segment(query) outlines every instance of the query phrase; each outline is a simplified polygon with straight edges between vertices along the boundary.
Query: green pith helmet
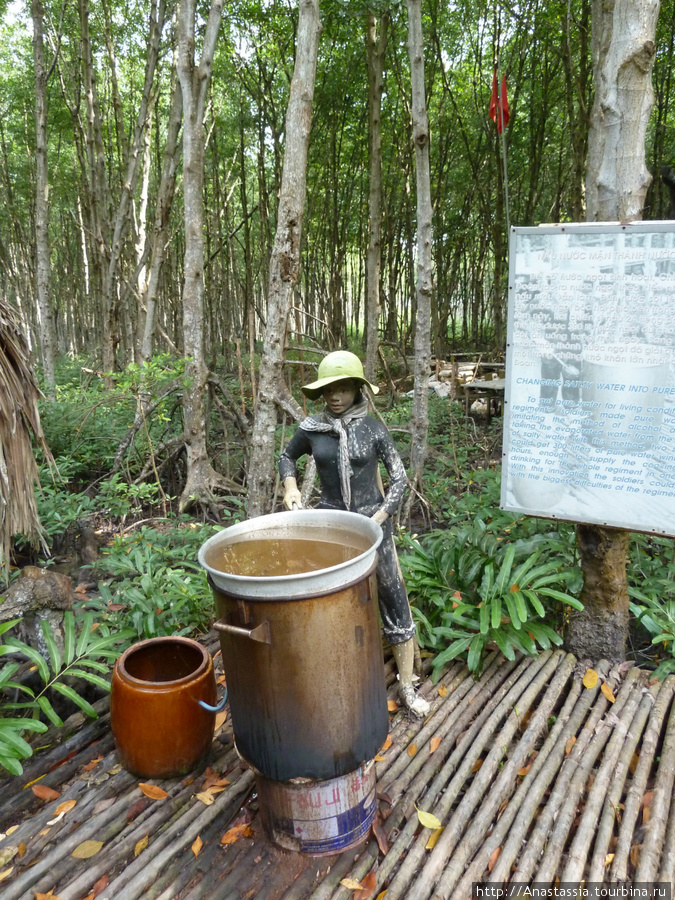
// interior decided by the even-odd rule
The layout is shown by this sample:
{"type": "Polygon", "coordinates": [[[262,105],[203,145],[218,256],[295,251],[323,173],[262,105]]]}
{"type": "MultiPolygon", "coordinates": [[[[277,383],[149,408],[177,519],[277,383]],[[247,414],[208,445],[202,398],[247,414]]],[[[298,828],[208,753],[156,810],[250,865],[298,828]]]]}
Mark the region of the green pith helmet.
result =
{"type": "Polygon", "coordinates": [[[348,351],[336,351],[327,355],[320,363],[318,369],[318,380],[302,387],[303,392],[309,399],[317,399],[321,397],[324,388],[333,383],[347,379],[351,379],[362,384],[367,384],[376,395],[380,389],[366,380],[362,363],[356,355],[348,351]]]}

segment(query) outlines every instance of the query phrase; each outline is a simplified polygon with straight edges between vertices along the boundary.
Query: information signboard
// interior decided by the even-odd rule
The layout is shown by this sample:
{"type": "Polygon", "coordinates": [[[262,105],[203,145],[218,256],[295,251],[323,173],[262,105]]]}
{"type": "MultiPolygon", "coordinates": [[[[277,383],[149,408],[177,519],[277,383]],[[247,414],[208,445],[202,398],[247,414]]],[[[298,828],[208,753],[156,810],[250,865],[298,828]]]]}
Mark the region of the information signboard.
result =
{"type": "Polygon", "coordinates": [[[626,225],[574,224],[511,229],[502,485],[501,506],[506,509],[540,516],[621,527],[638,531],[675,535],[675,222],[640,222],[626,225]]]}

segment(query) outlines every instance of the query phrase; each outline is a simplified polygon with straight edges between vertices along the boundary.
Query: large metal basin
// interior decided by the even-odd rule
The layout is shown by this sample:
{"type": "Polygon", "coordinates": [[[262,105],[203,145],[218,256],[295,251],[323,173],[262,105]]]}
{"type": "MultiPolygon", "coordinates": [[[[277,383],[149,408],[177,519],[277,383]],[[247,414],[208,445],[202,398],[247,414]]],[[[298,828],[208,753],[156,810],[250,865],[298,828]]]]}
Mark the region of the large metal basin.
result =
{"type": "Polygon", "coordinates": [[[262,775],[277,782],[303,778],[326,780],[347,774],[375,756],[387,736],[388,720],[382,649],[374,572],[383,531],[371,519],[345,511],[304,510],[257,518],[226,529],[206,542],[199,552],[199,562],[208,570],[214,594],[224,668],[229,694],[233,728],[238,751],[262,775]],[[350,544],[359,552],[346,563],[299,575],[250,578],[216,570],[208,561],[215,546],[264,536],[310,539],[350,544]]]}

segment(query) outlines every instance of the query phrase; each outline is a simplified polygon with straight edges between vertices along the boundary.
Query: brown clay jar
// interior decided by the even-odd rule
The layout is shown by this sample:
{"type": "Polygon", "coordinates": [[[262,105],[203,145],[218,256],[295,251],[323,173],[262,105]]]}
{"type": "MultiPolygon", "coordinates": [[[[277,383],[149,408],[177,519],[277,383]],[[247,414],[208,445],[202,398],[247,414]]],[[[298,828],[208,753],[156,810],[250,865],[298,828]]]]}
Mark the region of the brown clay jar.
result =
{"type": "Polygon", "coordinates": [[[126,650],[116,662],[111,683],[111,726],[121,764],[130,772],[145,777],[168,777],[188,773],[208,751],[213,739],[215,713],[204,709],[198,701],[216,705],[217,693],[212,661],[209,652],[197,642],[188,638],[167,636],[150,639],[136,643],[126,650]]]}

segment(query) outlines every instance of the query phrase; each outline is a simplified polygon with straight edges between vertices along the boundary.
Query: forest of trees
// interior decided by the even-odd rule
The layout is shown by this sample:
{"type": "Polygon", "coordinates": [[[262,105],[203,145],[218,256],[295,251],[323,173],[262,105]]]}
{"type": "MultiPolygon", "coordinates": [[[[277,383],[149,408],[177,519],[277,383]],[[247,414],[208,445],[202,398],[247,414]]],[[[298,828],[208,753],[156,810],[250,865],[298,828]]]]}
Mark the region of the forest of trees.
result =
{"type": "MultiPolygon", "coordinates": [[[[90,353],[106,372],[149,357],[154,351],[184,352],[181,300],[185,260],[184,189],[180,92],[176,92],[178,23],[176,0],[33,1],[3,5],[0,140],[0,291],[18,309],[38,359],[52,319],[57,353],[90,353]],[[38,301],[40,258],[35,245],[41,198],[34,186],[43,161],[48,189],[48,281],[41,305],[38,301]],[[42,87],[44,106],[44,153],[40,153],[39,107],[42,87]],[[33,41],[33,22],[42,22],[42,41],[33,41]]],[[[422,3],[433,225],[432,351],[441,358],[462,350],[504,349],[507,239],[499,137],[488,115],[494,66],[507,75],[511,117],[506,130],[511,226],[585,219],[584,177],[593,89],[590,37],[591,0],[529,0],[511,5],[485,0],[422,3]]],[[[382,65],[381,136],[380,339],[411,353],[414,341],[416,229],[415,171],[406,4],[376,0],[371,4],[326,0],[320,4],[322,30],[316,72],[300,273],[292,309],[292,329],[329,349],[363,332],[368,294],[366,260],[369,238],[369,67],[379,51],[382,65]]],[[[210,362],[233,366],[237,341],[244,351],[264,335],[270,257],[274,238],[284,152],[286,110],[293,65],[299,7],[290,0],[232,0],[224,5],[205,99],[203,200],[205,349],[210,362]]],[[[675,2],[661,3],[654,73],[655,103],[648,134],[647,160],[654,179],[646,204],[646,218],[666,218],[670,213],[669,166],[675,162],[674,114],[671,108],[675,2]]],[[[210,4],[197,5],[197,59],[201,51],[210,4]]]]}

